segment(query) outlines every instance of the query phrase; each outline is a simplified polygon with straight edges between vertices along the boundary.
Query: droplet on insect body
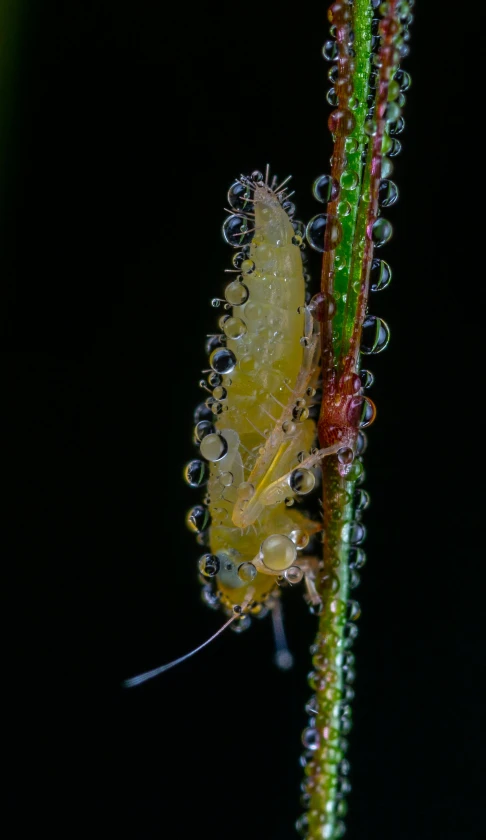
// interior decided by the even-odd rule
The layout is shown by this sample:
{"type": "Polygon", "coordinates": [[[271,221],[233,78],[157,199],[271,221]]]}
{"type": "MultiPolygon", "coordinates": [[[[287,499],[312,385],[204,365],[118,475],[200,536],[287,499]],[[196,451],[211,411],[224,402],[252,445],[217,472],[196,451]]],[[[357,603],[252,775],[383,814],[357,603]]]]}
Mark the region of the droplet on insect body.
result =
{"type": "Polygon", "coordinates": [[[203,457],[212,462],[216,462],[220,460],[225,456],[228,449],[228,445],[226,440],[223,436],[216,433],[212,433],[205,436],[201,442],[200,450],[203,457]]]}
{"type": "Polygon", "coordinates": [[[189,511],[186,517],[186,523],[188,528],[194,533],[200,533],[208,528],[210,523],[210,516],[209,511],[204,505],[197,505],[189,511]]]}
{"type": "Polygon", "coordinates": [[[200,487],[206,483],[209,477],[209,470],[207,464],[199,459],[195,459],[187,464],[184,471],[184,477],[189,486],[194,487],[200,487]]]}
{"type": "Polygon", "coordinates": [[[223,347],[224,348],[218,348],[211,353],[209,360],[210,365],[216,373],[227,374],[233,370],[236,364],[236,358],[233,352],[227,348],[223,347]]]}
{"type": "Polygon", "coordinates": [[[260,557],[263,563],[269,570],[277,572],[282,572],[289,568],[294,564],[297,557],[297,550],[292,540],[284,535],[278,534],[267,537],[263,542],[260,549],[260,557]]]}
{"type": "Polygon", "coordinates": [[[199,559],[198,563],[199,571],[206,577],[214,577],[218,572],[220,567],[220,563],[219,558],[215,555],[209,554],[205,554],[199,559]]]}
{"type": "Polygon", "coordinates": [[[289,481],[290,486],[293,491],[298,494],[301,495],[307,494],[313,490],[315,485],[315,476],[312,471],[304,468],[298,468],[291,473],[289,481]]]}

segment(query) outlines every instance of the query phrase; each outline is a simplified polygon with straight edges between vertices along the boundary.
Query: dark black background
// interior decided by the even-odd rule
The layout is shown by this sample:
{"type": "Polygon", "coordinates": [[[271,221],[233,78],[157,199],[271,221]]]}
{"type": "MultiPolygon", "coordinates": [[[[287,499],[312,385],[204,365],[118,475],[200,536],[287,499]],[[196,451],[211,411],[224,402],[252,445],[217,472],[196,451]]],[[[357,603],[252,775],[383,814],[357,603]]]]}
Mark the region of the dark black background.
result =
{"type": "MultiPolygon", "coordinates": [[[[11,85],[14,96],[4,147],[1,283],[4,491],[6,607],[3,740],[12,744],[4,759],[18,835],[28,826],[47,829],[51,837],[71,837],[79,827],[117,837],[293,838],[302,770],[298,764],[314,620],[307,613],[297,589],[285,599],[288,635],[297,665],[289,674],[274,670],[270,623],[256,623],[246,635],[228,634],[199,656],[138,691],[122,691],[121,679],[180,655],[215,631],[221,619],[201,604],[196,572],[198,548],[184,526],[184,512],[196,499],[182,481],[182,465],[192,457],[192,409],[201,399],[198,373],[204,365],[204,336],[216,322],[208,300],[220,293],[231,255],[220,234],[226,191],[234,176],[269,164],[281,177],[293,172],[299,218],[319,212],[310,192],[314,177],[328,170],[327,77],[319,51],[327,35],[326,4],[242,4],[131,2],[41,0],[25,8],[11,85]]],[[[464,189],[477,170],[478,127],[463,103],[474,33],[429,3],[418,2],[408,69],[413,78],[405,113],[407,125],[395,171],[401,199],[389,214],[396,232],[384,255],[394,267],[392,286],[372,303],[392,327],[391,347],[373,362],[378,419],[369,435],[366,486],[373,500],[366,517],[368,562],[357,594],[364,608],[356,651],[358,672],[350,753],[353,789],[347,823],[349,840],[484,837],[481,705],[481,571],[484,555],[473,481],[481,476],[482,416],[477,408],[482,380],[477,340],[475,273],[465,268],[464,253],[474,247],[464,189]]]]}

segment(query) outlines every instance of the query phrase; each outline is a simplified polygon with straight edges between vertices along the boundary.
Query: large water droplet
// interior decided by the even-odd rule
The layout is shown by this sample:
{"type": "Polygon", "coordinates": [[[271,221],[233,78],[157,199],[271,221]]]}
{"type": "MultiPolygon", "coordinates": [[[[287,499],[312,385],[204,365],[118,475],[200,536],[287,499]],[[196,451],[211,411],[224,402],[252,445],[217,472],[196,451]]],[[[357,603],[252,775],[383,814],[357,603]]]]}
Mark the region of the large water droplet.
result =
{"type": "Polygon", "coordinates": [[[214,577],[218,573],[220,566],[220,562],[219,558],[215,555],[209,554],[204,554],[198,561],[198,565],[200,573],[206,577],[214,577]]]}
{"type": "Polygon", "coordinates": [[[235,307],[243,304],[248,300],[249,295],[249,291],[247,286],[239,280],[235,280],[227,285],[225,291],[225,297],[228,303],[235,307]]]}
{"type": "Polygon", "coordinates": [[[189,462],[184,469],[184,477],[186,482],[192,487],[199,487],[203,485],[208,481],[209,475],[209,470],[208,466],[203,460],[196,459],[189,462]]]}
{"type": "Polygon", "coordinates": [[[186,517],[186,526],[194,533],[200,533],[204,531],[209,527],[210,521],[210,516],[209,511],[205,506],[197,505],[189,511],[186,517]]]}
{"type": "Polygon", "coordinates": [[[338,108],[330,114],[328,121],[328,127],[332,134],[338,137],[350,135],[354,128],[356,123],[354,115],[351,110],[338,108]]]}
{"type": "MultiPolygon", "coordinates": [[[[242,319],[235,317],[230,317],[225,321],[224,328],[224,332],[226,336],[230,339],[235,340],[242,338],[247,332],[247,328],[245,323],[242,319]]],[[[215,394],[216,398],[218,396],[215,394]]]]}
{"type": "Polygon", "coordinates": [[[284,573],[285,578],[289,583],[293,585],[298,584],[302,580],[304,573],[302,569],[298,566],[290,566],[284,573]]]}
{"type": "Polygon", "coordinates": [[[232,215],[227,218],[223,225],[223,235],[226,242],[233,247],[240,247],[250,241],[253,233],[249,232],[250,226],[248,221],[244,216],[238,215],[232,215]]]}
{"type": "Polygon", "coordinates": [[[372,262],[370,277],[370,290],[374,292],[383,290],[388,286],[391,280],[392,276],[391,268],[387,262],[378,258],[374,258],[372,262]]]}
{"type": "Polygon", "coordinates": [[[409,88],[412,80],[410,74],[402,69],[398,69],[394,74],[394,78],[398,83],[401,91],[404,92],[409,88]]]}
{"type": "Polygon", "coordinates": [[[388,207],[394,205],[398,198],[398,188],[394,182],[388,179],[383,179],[380,184],[378,195],[378,202],[381,207],[388,207]]]}
{"type": "Polygon", "coordinates": [[[333,61],[337,59],[338,55],[338,47],[336,41],[331,39],[326,41],[322,49],[322,54],[324,59],[328,61],[333,61]]]}
{"type": "Polygon", "coordinates": [[[236,357],[232,351],[224,347],[222,348],[218,348],[212,352],[209,358],[209,364],[216,373],[227,374],[233,370],[236,364],[236,357]]]}
{"type": "Polygon", "coordinates": [[[337,199],[340,191],[340,188],[337,180],[330,175],[320,175],[315,181],[313,185],[313,193],[315,198],[320,202],[324,204],[337,199]]]}
{"type": "Polygon", "coordinates": [[[373,223],[372,236],[374,242],[375,248],[381,247],[389,241],[393,232],[393,227],[389,221],[381,217],[380,217],[373,223]]]}
{"type": "Polygon", "coordinates": [[[325,250],[334,250],[342,239],[342,228],[340,222],[336,217],[325,214],[319,214],[312,219],[308,224],[306,230],[306,237],[311,247],[322,254],[325,250]]]}
{"type": "Polygon", "coordinates": [[[390,331],[388,326],[384,320],[375,316],[370,315],[365,318],[363,323],[361,341],[360,352],[365,355],[374,355],[380,353],[387,347],[390,337],[390,331]]]}
{"type": "Polygon", "coordinates": [[[205,435],[201,442],[200,449],[201,455],[210,462],[216,462],[222,459],[226,454],[228,450],[228,445],[226,439],[221,435],[216,433],[205,435]]]}
{"type": "Polygon", "coordinates": [[[282,572],[294,564],[297,557],[297,551],[295,546],[291,539],[283,535],[275,534],[265,539],[261,546],[260,555],[262,561],[266,567],[272,571],[282,572]]]}
{"type": "MultiPolygon", "coordinates": [[[[201,442],[205,436],[210,434],[214,434],[216,430],[212,420],[202,420],[195,426],[195,437],[198,442],[201,442]]],[[[212,417],[212,413],[210,409],[207,410],[212,417]]]]}
{"type": "Polygon", "coordinates": [[[366,554],[362,548],[355,547],[350,549],[349,556],[349,565],[351,569],[360,569],[365,565],[366,561],[366,554]]]}
{"type": "Polygon", "coordinates": [[[252,209],[250,201],[251,194],[250,187],[236,181],[230,188],[227,196],[230,207],[236,211],[242,211],[252,209]]]}
{"type": "Polygon", "coordinates": [[[257,574],[257,570],[253,563],[249,562],[244,562],[238,566],[238,577],[244,582],[248,583],[254,580],[257,574]]]}
{"type": "Polygon", "coordinates": [[[296,493],[300,495],[304,495],[312,491],[315,485],[315,476],[312,471],[304,468],[298,468],[291,473],[290,478],[290,488],[296,493]]]}

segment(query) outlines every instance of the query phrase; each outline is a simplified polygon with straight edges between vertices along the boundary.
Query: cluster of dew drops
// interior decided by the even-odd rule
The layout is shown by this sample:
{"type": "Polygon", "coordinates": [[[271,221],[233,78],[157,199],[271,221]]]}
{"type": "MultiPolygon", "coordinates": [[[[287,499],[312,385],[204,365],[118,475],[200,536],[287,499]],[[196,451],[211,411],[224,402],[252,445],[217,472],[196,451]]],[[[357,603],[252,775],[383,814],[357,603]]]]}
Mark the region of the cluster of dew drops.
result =
{"type": "MultiPolygon", "coordinates": [[[[319,835],[310,826],[308,813],[304,813],[296,822],[296,829],[300,836],[306,838],[317,836],[331,840],[342,837],[347,829],[343,819],[347,810],[345,797],[352,790],[349,779],[350,763],[344,756],[347,749],[346,736],[352,728],[351,708],[350,703],[354,696],[354,656],[350,649],[358,633],[356,622],[360,615],[360,606],[356,600],[347,600],[342,650],[339,654],[345,682],[344,697],[339,706],[339,761],[334,793],[331,797],[332,813],[320,816],[319,835]]],[[[391,223],[381,215],[381,210],[392,207],[398,199],[398,189],[392,178],[394,159],[401,151],[400,137],[406,125],[401,112],[405,104],[405,94],[411,83],[410,74],[398,68],[389,83],[388,102],[385,114],[387,130],[384,136],[381,175],[378,198],[378,216],[373,226],[372,236],[374,248],[381,248],[390,240],[393,230],[391,223]]],[[[308,769],[301,785],[301,805],[306,809],[310,808],[312,789],[329,783],[329,777],[323,770],[308,771],[326,732],[321,733],[316,726],[318,707],[314,694],[305,707],[310,719],[302,735],[302,743],[305,750],[301,757],[301,765],[308,769]]],[[[350,573],[349,586],[353,591],[360,583],[359,571],[366,562],[366,555],[361,546],[367,533],[360,517],[369,503],[369,495],[360,486],[354,490],[354,508],[356,520],[351,523],[349,565],[350,573]]],[[[357,188],[359,179],[356,173],[345,167],[339,184],[331,175],[320,175],[313,184],[313,195],[323,205],[339,200],[338,214],[345,217],[351,210],[346,193],[357,188]]],[[[372,0],[372,5],[379,15],[372,22],[372,44],[370,86],[365,132],[370,139],[376,134],[377,126],[374,118],[375,92],[380,59],[377,51],[380,44],[379,30],[381,18],[387,11],[387,4],[372,0]]],[[[385,349],[389,341],[389,328],[382,319],[367,314],[363,323],[360,351],[363,355],[374,355],[385,349]]],[[[332,63],[328,76],[332,84],[327,96],[328,103],[336,108],[338,102],[335,86],[338,79],[337,54],[337,43],[332,36],[324,45],[322,51],[324,59],[332,63]]],[[[307,225],[305,234],[310,247],[322,254],[325,228],[329,223],[327,215],[322,213],[314,217],[307,225]]],[[[374,293],[385,289],[391,281],[391,268],[385,260],[373,257],[370,278],[370,291],[374,293]]],[[[414,0],[402,1],[399,13],[402,28],[398,48],[400,59],[409,54],[409,27],[413,19],[412,11],[414,0]]],[[[368,389],[373,383],[373,375],[367,370],[360,370],[362,389],[368,389]]],[[[348,153],[357,151],[357,140],[347,136],[345,148],[348,153]]],[[[360,430],[357,455],[361,455],[366,447],[366,436],[360,430]]],[[[312,671],[308,676],[310,686],[315,689],[316,672],[312,671]]],[[[357,101],[351,96],[349,104],[350,111],[357,107],[357,101]]],[[[327,239],[337,245],[339,241],[339,228],[336,235],[327,239]]],[[[319,652],[314,644],[309,650],[314,658],[319,652]]],[[[352,36],[348,45],[349,54],[353,57],[352,36]]],[[[363,163],[367,153],[366,147],[363,152],[363,163]]],[[[363,472],[359,477],[359,485],[364,477],[363,472]]]]}

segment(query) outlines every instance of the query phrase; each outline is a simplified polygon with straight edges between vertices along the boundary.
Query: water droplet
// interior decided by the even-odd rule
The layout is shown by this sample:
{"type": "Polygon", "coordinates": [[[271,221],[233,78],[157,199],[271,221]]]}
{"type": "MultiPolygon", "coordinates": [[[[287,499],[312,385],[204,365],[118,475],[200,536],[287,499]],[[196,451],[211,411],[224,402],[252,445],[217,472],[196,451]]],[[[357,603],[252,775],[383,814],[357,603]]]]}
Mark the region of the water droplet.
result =
{"type": "Polygon", "coordinates": [[[189,511],[186,517],[186,526],[194,533],[201,533],[209,527],[210,521],[210,517],[209,510],[205,507],[201,505],[197,505],[189,511]]]}
{"type": "Polygon", "coordinates": [[[236,211],[243,211],[252,209],[252,206],[249,200],[251,196],[250,186],[237,182],[235,182],[230,188],[227,196],[230,207],[236,211]]]}
{"type": "Polygon", "coordinates": [[[184,477],[186,482],[192,487],[201,487],[206,483],[209,477],[209,470],[208,466],[203,460],[196,459],[189,462],[184,469],[184,477]]]}
{"type": "Polygon", "coordinates": [[[333,107],[334,107],[338,106],[339,102],[339,100],[336,91],[334,87],[331,87],[328,91],[326,95],[326,101],[333,107]]]}
{"type": "Polygon", "coordinates": [[[326,250],[334,250],[340,242],[342,237],[342,228],[340,222],[336,217],[325,214],[318,214],[308,224],[306,230],[306,236],[310,246],[321,254],[326,250]]]}
{"type": "Polygon", "coordinates": [[[378,199],[379,207],[388,207],[394,205],[398,198],[398,189],[394,182],[388,179],[385,179],[381,181],[379,188],[378,199]]]}
{"type": "Polygon", "coordinates": [[[354,454],[352,449],[348,447],[344,447],[337,452],[337,458],[339,463],[343,466],[347,466],[352,464],[354,458],[354,454]]]}
{"type": "Polygon", "coordinates": [[[238,566],[238,575],[241,580],[248,583],[254,580],[257,574],[257,570],[253,563],[249,562],[244,562],[238,566]]]}
{"type": "MultiPolygon", "coordinates": [[[[346,827],[343,821],[339,820],[335,825],[332,837],[333,837],[333,840],[338,840],[345,835],[346,831],[346,827]]],[[[338,808],[342,806],[344,803],[340,801],[338,808]]],[[[338,814],[342,815],[342,810],[338,810],[338,814]]]]}
{"type": "Polygon", "coordinates": [[[218,592],[212,589],[211,585],[207,585],[202,588],[201,593],[201,597],[204,603],[209,607],[214,610],[218,610],[220,606],[220,596],[218,592]]]}
{"type": "Polygon", "coordinates": [[[363,323],[361,341],[360,352],[365,355],[374,355],[383,351],[388,345],[390,337],[390,331],[388,326],[384,320],[375,316],[370,315],[365,318],[363,323]]]}
{"type": "Polygon", "coordinates": [[[250,226],[246,217],[239,215],[230,215],[225,221],[223,225],[223,236],[226,242],[233,247],[240,247],[250,241],[253,233],[249,232],[250,226]]]}
{"type": "Polygon", "coordinates": [[[300,495],[304,495],[312,491],[315,485],[315,476],[312,471],[304,468],[298,468],[291,473],[289,481],[291,489],[296,493],[300,495]]]}
{"type": "Polygon", "coordinates": [[[300,550],[304,549],[308,544],[310,539],[308,533],[301,529],[295,529],[289,534],[290,538],[296,546],[297,549],[300,550]]]}
{"type": "Polygon", "coordinates": [[[381,247],[389,241],[394,231],[390,222],[382,217],[380,217],[374,221],[372,229],[372,236],[375,248],[381,247]]]}
{"type": "Polygon", "coordinates": [[[222,386],[218,386],[214,388],[213,393],[213,397],[218,401],[220,401],[226,399],[227,395],[227,389],[222,386]]]}
{"type": "Polygon", "coordinates": [[[362,475],[364,472],[364,468],[362,463],[356,458],[353,463],[349,467],[343,468],[340,471],[341,475],[348,481],[353,482],[357,481],[362,475]]]}
{"type": "Polygon", "coordinates": [[[399,68],[394,74],[394,78],[398,83],[401,91],[404,92],[410,87],[411,83],[411,77],[409,73],[399,68]]]}
{"type": "Polygon", "coordinates": [[[240,619],[233,621],[229,628],[236,633],[241,633],[247,630],[251,625],[251,619],[249,615],[243,615],[240,619]]]}
{"type": "Polygon", "coordinates": [[[319,748],[320,742],[320,738],[318,730],[314,728],[306,728],[302,734],[302,743],[305,748],[315,752],[319,748]]]}
{"type": "Polygon", "coordinates": [[[355,520],[355,521],[348,522],[343,525],[341,536],[344,541],[349,543],[354,546],[359,545],[366,539],[366,527],[359,521],[355,520]]]}
{"type": "Polygon", "coordinates": [[[396,138],[394,137],[391,144],[388,154],[390,157],[394,157],[398,155],[401,151],[402,149],[402,145],[400,141],[396,138]]]}
{"type": "Polygon", "coordinates": [[[305,710],[308,715],[317,715],[319,711],[316,695],[312,695],[308,702],[307,702],[305,706],[305,710]]]}
{"type": "Polygon", "coordinates": [[[355,491],[354,498],[354,507],[356,511],[362,511],[368,508],[370,501],[370,497],[367,491],[361,488],[360,488],[355,491]]]}
{"type": "Polygon", "coordinates": [[[352,548],[349,553],[349,565],[351,569],[358,569],[362,568],[365,564],[367,559],[366,554],[362,548],[352,548]]]}
{"type": "Polygon", "coordinates": [[[326,41],[322,49],[322,54],[324,59],[328,61],[335,61],[338,57],[338,47],[336,41],[331,39],[326,41]]]}
{"type": "Polygon", "coordinates": [[[218,474],[218,480],[220,484],[224,487],[230,487],[233,483],[234,477],[232,473],[228,471],[223,471],[218,474]]]}
{"type": "Polygon", "coordinates": [[[382,160],[381,169],[381,179],[385,179],[390,177],[393,171],[393,163],[390,158],[385,156],[382,160]]]}
{"type": "Polygon", "coordinates": [[[283,535],[276,534],[270,536],[263,541],[260,550],[260,557],[265,566],[272,571],[282,572],[294,564],[297,557],[297,551],[295,546],[291,539],[283,535]]]}
{"type": "MultiPolygon", "coordinates": [[[[309,410],[305,405],[300,405],[296,404],[293,409],[292,414],[293,420],[296,422],[302,422],[306,420],[309,416],[309,410]]],[[[298,404],[301,401],[297,401],[298,404]]]]}
{"type": "Polygon", "coordinates": [[[209,358],[209,364],[216,373],[225,374],[231,373],[236,364],[236,357],[232,351],[227,348],[224,347],[218,348],[212,352],[209,358]]]}
{"type": "Polygon", "coordinates": [[[235,280],[227,285],[225,291],[225,297],[228,303],[235,307],[243,304],[248,300],[249,295],[249,291],[247,286],[239,280],[235,280]]]}
{"type": "Polygon", "coordinates": [[[340,179],[341,187],[346,190],[350,191],[354,190],[358,186],[359,180],[358,174],[355,170],[347,169],[342,172],[340,179]]]}
{"type": "Polygon", "coordinates": [[[405,127],[405,121],[403,116],[400,116],[397,121],[388,125],[388,130],[390,135],[394,136],[398,135],[402,133],[405,127]]]}
{"type": "Polygon", "coordinates": [[[254,170],[251,174],[251,180],[258,183],[264,181],[264,177],[262,172],[258,170],[254,170]]]}
{"type": "Polygon", "coordinates": [[[319,202],[324,203],[336,200],[340,191],[340,186],[336,179],[329,175],[320,175],[315,181],[313,185],[313,195],[319,202]]]}
{"type": "Polygon", "coordinates": [[[219,571],[220,566],[220,562],[219,558],[215,555],[209,554],[204,554],[198,561],[198,565],[200,573],[206,577],[214,577],[219,571]]]}
{"type": "Polygon", "coordinates": [[[335,298],[331,295],[326,294],[322,292],[318,292],[311,300],[309,304],[309,308],[314,318],[319,322],[323,322],[333,318],[336,312],[336,303],[335,298]]]}
{"type": "Polygon", "coordinates": [[[359,603],[355,600],[348,600],[346,607],[346,616],[348,621],[357,621],[361,614],[361,609],[359,603]]]}
{"type": "Polygon", "coordinates": [[[377,131],[377,124],[376,120],[372,119],[365,121],[364,130],[365,132],[368,136],[373,137],[376,135],[377,131]]]}
{"type": "Polygon", "coordinates": [[[238,252],[233,256],[232,261],[233,267],[241,271],[241,265],[248,257],[250,246],[246,245],[243,250],[238,252]]]}
{"type": "MultiPolygon", "coordinates": [[[[337,206],[338,217],[345,217],[349,215],[351,211],[351,204],[346,200],[340,200],[337,206]]],[[[343,263],[338,268],[344,268],[346,264],[344,260],[343,263]]]]}
{"type": "Polygon", "coordinates": [[[328,121],[328,126],[331,133],[337,137],[345,136],[351,134],[355,126],[355,118],[351,110],[338,108],[330,114],[328,121]]]}
{"type": "Polygon", "coordinates": [[[360,430],[358,433],[356,445],[356,455],[361,456],[365,451],[367,447],[367,438],[366,433],[360,430]]]}
{"type": "Polygon", "coordinates": [[[282,429],[285,434],[289,436],[293,435],[295,433],[296,429],[296,424],[289,420],[286,420],[282,425],[282,429]]]}
{"type": "Polygon", "coordinates": [[[242,337],[246,334],[247,330],[246,324],[242,319],[235,317],[230,317],[225,321],[224,328],[224,333],[229,339],[236,340],[242,337]]]}
{"type": "Polygon", "coordinates": [[[216,433],[206,434],[201,442],[200,451],[202,456],[207,460],[211,462],[216,462],[222,459],[226,454],[228,450],[228,445],[225,438],[221,435],[216,433]]]}
{"type": "Polygon", "coordinates": [[[282,203],[282,209],[286,212],[289,217],[291,217],[294,215],[296,208],[294,203],[290,201],[287,200],[282,203]]]}
{"type": "Polygon", "coordinates": [[[216,430],[214,425],[212,421],[206,420],[202,420],[195,426],[195,437],[198,442],[201,442],[206,435],[210,434],[214,434],[216,430]]]}
{"type": "Polygon", "coordinates": [[[254,272],[255,268],[255,262],[251,259],[246,258],[241,262],[240,269],[243,275],[249,275],[254,272]]]}
{"type": "Polygon", "coordinates": [[[301,247],[303,243],[303,237],[299,235],[295,234],[292,238],[292,244],[296,246],[301,247]]]}
{"type": "Polygon", "coordinates": [[[298,818],[295,823],[295,827],[298,834],[303,838],[307,836],[307,834],[309,823],[307,815],[304,814],[298,818]]]}
{"type": "Polygon", "coordinates": [[[226,337],[223,335],[211,335],[207,340],[205,346],[206,354],[210,355],[213,350],[219,347],[226,346],[226,337]]]}
{"type": "Polygon", "coordinates": [[[383,290],[390,284],[392,276],[391,268],[386,261],[374,258],[372,262],[370,277],[370,289],[374,292],[383,290]]]}
{"type": "Polygon", "coordinates": [[[289,583],[293,585],[298,584],[302,580],[304,573],[302,569],[298,566],[292,566],[286,570],[285,569],[284,575],[286,579],[289,583]]]}
{"type": "Polygon", "coordinates": [[[365,390],[369,388],[373,385],[374,381],[374,376],[372,372],[366,369],[362,369],[360,372],[361,386],[365,390]]]}

